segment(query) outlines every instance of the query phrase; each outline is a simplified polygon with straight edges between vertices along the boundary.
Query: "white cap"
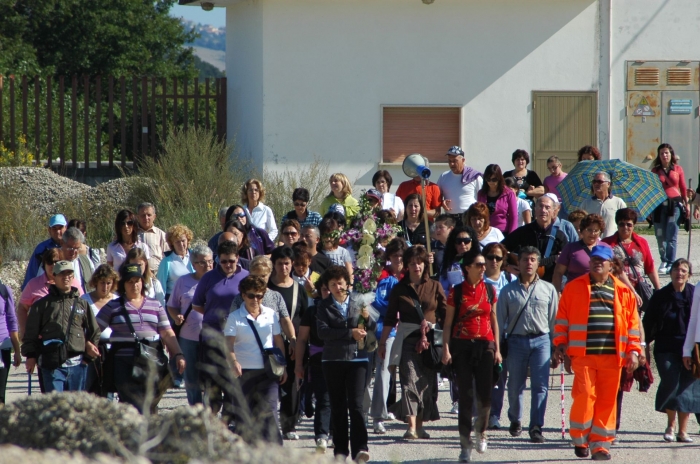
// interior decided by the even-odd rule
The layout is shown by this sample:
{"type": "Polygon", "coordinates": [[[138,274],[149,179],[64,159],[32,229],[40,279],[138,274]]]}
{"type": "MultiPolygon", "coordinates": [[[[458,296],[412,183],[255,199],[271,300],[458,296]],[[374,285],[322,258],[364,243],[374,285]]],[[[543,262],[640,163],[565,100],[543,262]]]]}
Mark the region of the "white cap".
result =
{"type": "Polygon", "coordinates": [[[560,203],[559,200],[555,194],[551,193],[547,193],[543,196],[547,197],[552,200],[555,205],[557,205],[560,203]]]}

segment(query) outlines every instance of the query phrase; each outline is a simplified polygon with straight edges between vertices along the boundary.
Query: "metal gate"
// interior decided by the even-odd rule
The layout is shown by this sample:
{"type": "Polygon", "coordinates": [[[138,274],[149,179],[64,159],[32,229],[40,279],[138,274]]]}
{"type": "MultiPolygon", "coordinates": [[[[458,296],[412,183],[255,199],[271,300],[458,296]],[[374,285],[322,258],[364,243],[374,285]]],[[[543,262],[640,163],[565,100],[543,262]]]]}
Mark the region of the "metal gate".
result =
{"type": "Polygon", "coordinates": [[[700,98],[700,61],[627,61],[626,107],[626,161],[648,169],[657,155],[656,151],[659,144],[668,142],[672,145],[687,178],[695,179],[694,185],[697,186],[698,177],[700,122],[698,111],[698,102],[700,98]]]}

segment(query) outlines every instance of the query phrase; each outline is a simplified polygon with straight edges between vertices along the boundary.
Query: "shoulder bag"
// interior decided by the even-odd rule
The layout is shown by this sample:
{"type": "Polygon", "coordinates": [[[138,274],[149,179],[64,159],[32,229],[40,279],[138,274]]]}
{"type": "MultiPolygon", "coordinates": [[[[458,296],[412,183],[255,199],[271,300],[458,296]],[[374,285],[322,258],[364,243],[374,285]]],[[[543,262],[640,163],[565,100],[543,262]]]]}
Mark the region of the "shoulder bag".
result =
{"type": "MultiPolygon", "coordinates": [[[[426,337],[429,343],[429,347],[421,353],[423,362],[428,368],[438,370],[442,367],[443,343],[443,330],[436,325],[427,332],[426,337]]],[[[425,319],[421,304],[416,298],[412,297],[412,301],[421,320],[421,322],[425,319]]]]}
{"type": "Polygon", "coordinates": [[[71,330],[76,310],[78,299],[76,298],[72,306],[68,321],[67,333],[58,339],[40,341],[41,345],[41,368],[52,370],[60,368],[68,359],[68,354],[67,343],[69,342],[71,330]]]}
{"type": "Polygon", "coordinates": [[[174,324],[173,323],[172,328],[175,333],[176,337],[179,337],[181,330],[185,323],[189,315],[193,309],[193,306],[191,302],[183,316],[183,320],[182,324],[178,325],[174,324]]]}
{"type": "Polygon", "coordinates": [[[262,355],[265,373],[269,379],[279,381],[282,379],[287,365],[286,359],[284,353],[279,348],[275,347],[266,349],[263,344],[253,321],[246,317],[245,318],[252,330],[262,355]]]}
{"type": "Polygon", "coordinates": [[[513,322],[508,324],[508,329],[504,331],[500,339],[500,352],[503,359],[506,359],[508,354],[508,338],[510,333],[514,330],[516,325],[525,309],[533,293],[538,282],[535,282],[532,286],[531,290],[525,302],[517,314],[516,318],[513,322]]]}
{"type": "Polygon", "coordinates": [[[700,379],[700,343],[695,343],[692,350],[691,355],[691,371],[692,377],[696,379],[700,379]]]}
{"type": "Polygon", "coordinates": [[[134,345],[133,364],[131,376],[134,381],[140,383],[145,383],[149,377],[149,373],[154,372],[156,376],[155,381],[159,386],[159,390],[163,391],[172,386],[172,380],[168,366],[168,360],[162,348],[162,342],[159,341],[157,347],[149,345],[147,341],[143,341],[138,338],[125,306],[123,299],[120,299],[121,307],[125,321],[134,339],[134,345]]]}
{"type": "Polygon", "coordinates": [[[631,268],[634,275],[638,283],[635,286],[635,291],[638,293],[642,300],[642,305],[639,309],[639,312],[642,313],[646,312],[651,298],[654,292],[653,287],[643,278],[645,277],[639,275],[635,267],[629,263],[631,259],[630,255],[629,255],[621,242],[618,242],[620,247],[623,251],[628,261],[629,267],[631,268]]]}

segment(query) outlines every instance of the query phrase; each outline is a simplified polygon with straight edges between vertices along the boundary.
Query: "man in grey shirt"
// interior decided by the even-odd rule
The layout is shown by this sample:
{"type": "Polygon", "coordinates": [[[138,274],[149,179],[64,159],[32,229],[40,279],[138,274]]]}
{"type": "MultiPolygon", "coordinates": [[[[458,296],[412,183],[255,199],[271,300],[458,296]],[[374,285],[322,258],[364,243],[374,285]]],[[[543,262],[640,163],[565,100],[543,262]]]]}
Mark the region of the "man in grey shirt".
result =
{"type": "Polygon", "coordinates": [[[515,437],[522,433],[521,421],[523,396],[529,366],[531,382],[531,406],[529,430],[530,442],[541,443],[545,441],[542,434],[548,393],[548,383],[551,354],[551,337],[554,332],[555,319],[558,308],[558,295],[554,286],[538,277],[537,271],[541,258],[540,250],[531,246],[520,248],[519,259],[520,274],[518,280],[510,283],[503,288],[499,296],[497,307],[498,326],[508,334],[507,341],[502,339],[501,344],[508,343],[507,368],[509,372],[508,387],[510,434],[515,437]]]}

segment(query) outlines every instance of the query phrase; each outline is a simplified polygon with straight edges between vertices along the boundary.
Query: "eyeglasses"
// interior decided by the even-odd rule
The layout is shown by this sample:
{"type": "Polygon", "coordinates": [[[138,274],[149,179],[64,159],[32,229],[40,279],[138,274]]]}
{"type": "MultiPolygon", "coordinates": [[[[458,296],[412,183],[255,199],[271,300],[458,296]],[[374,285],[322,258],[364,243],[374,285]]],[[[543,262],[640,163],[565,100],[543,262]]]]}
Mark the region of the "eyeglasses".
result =
{"type": "Polygon", "coordinates": [[[496,262],[500,262],[504,259],[503,258],[502,256],[492,255],[488,255],[485,258],[490,261],[495,260],[496,262]]]}
{"type": "Polygon", "coordinates": [[[134,221],[133,220],[129,220],[121,223],[122,226],[132,226],[134,225],[134,221]]]}
{"type": "Polygon", "coordinates": [[[264,296],[264,294],[249,293],[245,293],[245,296],[249,299],[262,300],[264,296]]]}
{"type": "Polygon", "coordinates": [[[476,266],[484,268],[486,265],[486,263],[484,262],[475,262],[470,266],[476,266]]]}
{"type": "Polygon", "coordinates": [[[221,260],[218,262],[222,265],[233,265],[237,264],[237,260],[221,260]]]}
{"type": "Polygon", "coordinates": [[[634,223],[630,222],[620,222],[617,224],[619,228],[620,227],[632,228],[634,227],[634,223]]]}
{"type": "Polygon", "coordinates": [[[294,202],[294,207],[306,207],[307,203],[303,202],[294,202]]]}
{"type": "Polygon", "coordinates": [[[241,213],[233,213],[234,218],[235,217],[240,218],[246,217],[246,214],[243,212],[239,212],[241,213]]]}
{"type": "Polygon", "coordinates": [[[81,249],[78,247],[62,247],[65,251],[73,252],[77,252],[81,249]]]}
{"type": "Polygon", "coordinates": [[[472,242],[472,239],[469,237],[466,237],[462,238],[456,238],[455,243],[458,244],[468,244],[472,242]]]}
{"type": "Polygon", "coordinates": [[[193,263],[195,264],[200,265],[213,265],[214,261],[215,260],[205,260],[201,261],[197,261],[193,263]]]}
{"type": "Polygon", "coordinates": [[[287,231],[282,233],[284,234],[282,235],[289,236],[297,236],[299,235],[298,232],[294,231],[287,231]]]}
{"type": "Polygon", "coordinates": [[[595,229],[587,228],[583,230],[588,233],[594,235],[599,235],[602,231],[599,229],[595,229]]]}
{"type": "Polygon", "coordinates": [[[597,180],[593,180],[592,184],[601,184],[606,183],[609,181],[601,180],[595,179],[597,180]]]}

